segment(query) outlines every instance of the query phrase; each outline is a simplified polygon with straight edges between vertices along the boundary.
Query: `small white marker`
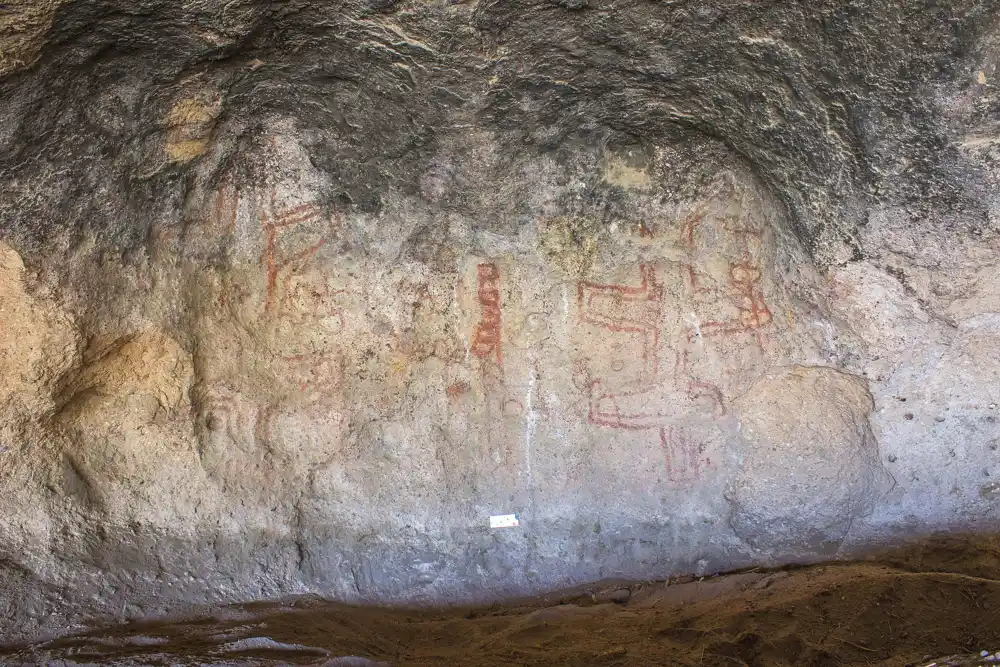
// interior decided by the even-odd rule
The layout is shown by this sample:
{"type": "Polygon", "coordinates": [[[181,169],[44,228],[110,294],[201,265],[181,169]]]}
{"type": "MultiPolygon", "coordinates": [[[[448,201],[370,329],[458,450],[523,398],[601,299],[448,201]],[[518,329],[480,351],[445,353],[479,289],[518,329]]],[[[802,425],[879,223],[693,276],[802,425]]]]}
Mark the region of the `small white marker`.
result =
{"type": "Polygon", "coordinates": [[[518,514],[514,513],[515,514],[498,515],[490,516],[490,528],[502,528],[519,527],[519,521],[518,514]]]}

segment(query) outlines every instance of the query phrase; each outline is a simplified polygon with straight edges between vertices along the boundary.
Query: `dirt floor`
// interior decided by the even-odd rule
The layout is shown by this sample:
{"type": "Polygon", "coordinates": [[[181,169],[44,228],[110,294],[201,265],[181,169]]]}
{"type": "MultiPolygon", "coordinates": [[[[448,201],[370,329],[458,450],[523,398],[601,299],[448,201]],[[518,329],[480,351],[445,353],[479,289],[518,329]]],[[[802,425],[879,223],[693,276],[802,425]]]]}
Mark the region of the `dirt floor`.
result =
{"type": "Polygon", "coordinates": [[[139,623],[102,629],[29,647],[0,649],[0,664],[64,664],[373,665],[372,660],[395,666],[602,665],[927,665],[1000,663],[1000,604],[1000,537],[939,539],[879,556],[877,560],[768,571],[748,571],[697,580],[604,585],[573,590],[532,600],[484,608],[409,611],[346,607],[307,597],[280,604],[255,604],[217,609],[193,619],[139,623]],[[944,658],[956,654],[972,658],[944,658]]]}

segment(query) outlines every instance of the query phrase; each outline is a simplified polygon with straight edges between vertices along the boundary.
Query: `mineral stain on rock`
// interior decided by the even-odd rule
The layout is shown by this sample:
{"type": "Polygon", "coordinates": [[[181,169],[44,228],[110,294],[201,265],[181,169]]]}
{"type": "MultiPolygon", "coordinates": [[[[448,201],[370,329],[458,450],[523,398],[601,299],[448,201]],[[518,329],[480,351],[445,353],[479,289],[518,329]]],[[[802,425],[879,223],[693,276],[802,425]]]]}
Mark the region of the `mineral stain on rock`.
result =
{"type": "Polygon", "coordinates": [[[602,178],[606,183],[628,189],[641,189],[649,186],[651,182],[651,176],[648,171],[647,157],[640,151],[633,149],[619,155],[614,154],[606,156],[602,178]]]}
{"type": "Polygon", "coordinates": [[[598,247],[604,228],[598,220],[585,218],[558,217],[538,220],[538,245],[543,256],[571,277],[580,277],[587,274],[598,252],[598,247]]]}
{"type": "Polygon", "coordinates": [[[220,103],[192,97],[179,99],[171,108],[166,119],[167,132],[165,142],[165,151],[171,160],[177,162],[187,162],[201,155],[207,150],[215,120],[220,111],[220,103]]]}

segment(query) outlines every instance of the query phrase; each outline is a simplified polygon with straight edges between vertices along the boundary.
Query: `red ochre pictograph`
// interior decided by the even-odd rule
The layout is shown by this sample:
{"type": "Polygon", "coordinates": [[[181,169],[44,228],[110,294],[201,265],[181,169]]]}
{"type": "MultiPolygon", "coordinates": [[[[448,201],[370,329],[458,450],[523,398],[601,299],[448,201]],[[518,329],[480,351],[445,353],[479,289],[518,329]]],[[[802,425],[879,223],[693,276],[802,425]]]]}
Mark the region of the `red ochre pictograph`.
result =
{"type": "Polygon", "coordinates": [[[713,463],[705,454],[705,445],[692,438],[690,433],[687,429],[676,426],[659,428],[660,442],[666,465],[668,479],[676,482],[696,479],[700,474],[703,468],[710,467],[713,463]]]}
{"type": "Polygon", "coordinates": [[[500,285],[500,273],[495,263],[481,263],[477,266],[478,298],[480,306],[480,320],[476,326],[471,347],[472,354],[483,359],[494,357],[498,364],[502,364],[501,325],[500,285]]]}
{"type": "Polygon", "coordinates": [[[282,251],[279,244],[279,238],[282,231],[317,220],[321,212],[315,205],[305,204],[265,218],[263,222],[263,228],[265,236],[264,262],[267,273],[267,283],[265,311],[269,313],[277,313],[281,308],[283,299],[278,296],[278,276],[287,269],[282,286],[286,292],[289,284],[296,272],[300,271],[326,242],[324,238],[304,248],[298,248],[292,251],[282,251]]]}
{"type": "Polygon", "coordinates": [[[658,351],[660,318],[662,311],[662,286],[657,283],[654,268],[644,265],[639,266],[641,281],[637,287],[584,281],[578,284],[578,303],[582,321],[615,332],[638,336],[642,342],[642,357],[644,365],[644,376],[636,379],[640,382],[654,377],[658,372],[658,351]]]}
{"type": "Polygon", "coordinates": [[[665,455],[668,477],[672,481],[683,481],[695,476],[710,463],[709,458],[702,455],[703,445],[694,442],[688,431],[675,426],[680,400],[691,401],[707,397],[716,416],[725,413],[721,391],[711,383],[687,379],[686,354],[678,354],[675,366],[675,383],[686,388],[681,393],[662,382],[659,365],[660,326],[663,304],[663,286],[657,281],[655,267],[643,264],[639,268],[640,278],[638,286],[581,281],[578,286],[578,304],[582,322],[621,335],[634,336],[639,343],[641,362],[637,375],[627,383],[628,389],[606,392],[601,389],[602,379],[591,379],[589,388],[588,422],[599,426],[631,431],[657,431],[659,438],[659,445],[665,455]],[[669,405],[671,393],[674,397],[674,405],[669,405]]]}
{"type": "Polygon", "coordinates": [[[761,283],[762,273],[759,261],[751,251],[751,244],[761,245],[763,233],[741,219],[730,217],[723,224],[723,229],[730,235],[739,239],[739,258],[730,258],[728,265],[727,286],[714,288],[707,287],[695,267],[696,235],[704,220],[704,213],[698,212],[687,217],[682,225],[682,241],[688,257],[682,268],[685,283],[691,295],[709,294],[723,302],[729,302],[739,314],[732,318],[721,320],[712,320],[700,323],[697,331],[689,329],[688,336],[691,340],[698,336],[732,335],[747,333],[752,333],[759,348],[763,346],[762,329],[772,322],[773,316],[765,300],[761,283]]]}
{"type": "Polygon", "coordinates": [[[211,218],[214,223],[221,226],[227,231],[231,232],[235,231],[239,204],[239,191],[236,185],[230,181],[226,181],[215,194],[212,206],[211,218]]]}

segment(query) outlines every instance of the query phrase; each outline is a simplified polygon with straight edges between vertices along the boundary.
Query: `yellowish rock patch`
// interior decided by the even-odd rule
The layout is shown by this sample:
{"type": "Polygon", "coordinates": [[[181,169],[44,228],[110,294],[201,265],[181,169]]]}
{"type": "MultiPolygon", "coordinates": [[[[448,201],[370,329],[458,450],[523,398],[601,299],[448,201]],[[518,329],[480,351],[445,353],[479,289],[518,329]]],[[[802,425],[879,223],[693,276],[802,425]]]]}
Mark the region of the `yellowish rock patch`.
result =
{"type": "Polygon", "coordinates": [[[166,118],[167,132],[165,150],[171,161],[178,162],[187,162],[203,154],[207,149],[217,116],[220,110],[220,103],[197,98],[182,98],[175,103],[166,118]]]}

